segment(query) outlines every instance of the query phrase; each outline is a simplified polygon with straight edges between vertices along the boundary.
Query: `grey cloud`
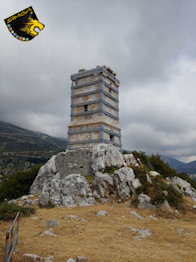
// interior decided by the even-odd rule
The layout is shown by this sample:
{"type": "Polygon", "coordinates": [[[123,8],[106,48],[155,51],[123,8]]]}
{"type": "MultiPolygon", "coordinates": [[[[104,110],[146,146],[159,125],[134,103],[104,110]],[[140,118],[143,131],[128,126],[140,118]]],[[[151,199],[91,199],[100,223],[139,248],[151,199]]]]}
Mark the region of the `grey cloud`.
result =
{"type": "Polygon", "coordinates": [[[46,26],[39,36],[29,43],[22,43],[11,37],[3,22],[0,23],[1,36],[0,51],[0,119],[12,122],[28,128],[59,136],[67,137],[67,126],[70,120],[70,75],[74,73],[80,68],[89,68],[106,64],[115,70],[121,83],[120,90],[120,117],[123,139],[123,146],[127,148],[144,150],[148,152],[158,152],[178,157],[196,155],[196,138],[195,134],[196,126],[195,116],[196,108],[194,101],[196,97],[195,87],[196,81],[194,72],[190,72],[196,65],[195,29],[196,23],[195,11],[196,3],[192,0],[188,1],[178,0],[120,1],[116,0],[112,1],[107,0],[95,1],[90,0],[72,1],[68,0],[55,2],[51,0],[36,1],[23,1],[12,0],[0,2],[0,15],[4,18],[28,6],[32,5],[38,17],[46,26]],[[190,63],[188,67],[185,62],[190,63]]]}

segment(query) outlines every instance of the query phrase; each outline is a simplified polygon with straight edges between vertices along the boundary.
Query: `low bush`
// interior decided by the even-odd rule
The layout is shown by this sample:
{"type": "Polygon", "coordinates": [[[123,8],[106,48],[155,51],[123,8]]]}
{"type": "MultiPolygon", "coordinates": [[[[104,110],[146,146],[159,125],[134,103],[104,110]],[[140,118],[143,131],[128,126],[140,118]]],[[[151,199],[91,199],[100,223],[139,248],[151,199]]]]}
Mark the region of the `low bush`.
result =
{"type": "Polygon", "coordinates": [[[164,178],[169,177],[173,177],[177,175],[176,171],[175,169],[170,167],[170,166],[161,159],[160,155],[154,155],[152,154],[150,158],[149,156],[149,160],[154,170],[160,173],[164,178]]]}
{"type": "Polygon", "coordinates": [[[20,212],[22,216],[30,216],[30,215],[35,213],[35,209],[31,207],[24,207],[18,206],[15,204],[10,204],[6,202],[0,204],[0,220],[8,221],[13,220],[18,212],[20,212]]]}
{"type": "Polygon", "coordinates": [[[0,185],[0,202],[2,202],[6,199],[7,200],[18,198],[29,193],[30,186],[31,186],[39,170],[40,166],[40,165],[32,167],[30,170],[23,170],[15,172],[14,174],[7,177],[3,181],[0,185]]]}
{"type": "Polygon", "coordinates": [[[181,178],[191,184],[192,187],[196,189],[196,181],[189,176],[188,174],[184,173],[177,173],[177,176],[181,178]]]}
{"type": "Polygon", "coordinates": [[[175,169],[173,168],[172,168],[160,158],[160,155],[156,154],[158,155],[152,155],[149,159],[152,166],[154,170],[160,173],[164,178],[168,177],[172,177],[176,176],[181,178],[186,181],[192,185],[192,187],[196,189],[196,181],[193,180],[188,174],[184,173],[177,173],[175,169]]]}
{"type": "Polygon", "coordinates": [[[170,204],[175,207],[178,208],[179,203],[182,201],[182,194],[177,191],[172,185],[169,185],[163,182],[155,184],[154,189],[154,195],[152,198],[152,203],[156,205],[162,204],[166,199],[169,203],[170,204]]]}
{"type": "Polygon", "coordinates": [[[139,152],[135,150],[136,151],[132,151],[132,153],[135,157],[140,159],[141,162],[145,165],[149,167],[150,163],[149,162],[148,156],[144,153],[146,152],[140,151],[139,152]]]}
{"type": "MultiPolygon", "coordinates": [[[[137,189],[136,191],[137,195],[143,193],[151,197],[151,203],[157,206],[161,204],[166,200],[173,206],[177,208],[179,204],[182,200],[182,194],[181,194],[171,185],[166,184],[161,176],[151,177],[152,183],[149,183],[147,179],[147,174],[146,169],[143,168],[133,167],[134,172],[135,176],[139,179],[142,185],[142,186],[137,189]]],[[[138,203],[137,196],[132,202],[133,204],[137,204],[138,203]]]]}
{"type": "Polygon", "coordinates": [[[89,176],[85,176],[85,178],[89,184],[92,184],[94,179],[94,176],[92,175],[87,175],[89,176]]]}
{"type": "Polygon", "coordinates": [[[129,151],[123,150],[122,154],[128,154],[128,152],[129,151]]]}
{"type": "Polygon", "coordinates": [[[41,203],[38,204],[39,208],[43,208],[50,209],[55,207],[56,206],[52,203],[51,203],[50,199],[47,204],[43,205],[39,204],[41,203]]]}
{"type": "Polygon", "coordinates": [[[151,191],[151,187],[152,187],[150,183],[147,181],[147,177],[146,175],[147,173],[145,168],[133,167],[132,168],[133,170],[135,175],[140,181],[142,185],[142,186],[136,189],[136,193],[139,195],[141,193],[147,194],[151,191]]]}
{"type": "Polygon", "coordinates": [[[113,166],[106,166],[103,172],[104,173],[112,174],[117,170],[120,168],[113,166]]]}

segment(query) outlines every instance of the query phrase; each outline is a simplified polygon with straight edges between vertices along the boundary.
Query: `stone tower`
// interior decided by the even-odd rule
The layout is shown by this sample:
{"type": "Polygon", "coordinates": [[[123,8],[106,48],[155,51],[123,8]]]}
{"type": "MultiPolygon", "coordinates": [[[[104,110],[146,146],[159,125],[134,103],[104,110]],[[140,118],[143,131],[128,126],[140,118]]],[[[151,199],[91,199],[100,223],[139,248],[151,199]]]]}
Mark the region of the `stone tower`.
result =
{"type": "Polygon", "coordinates": [[[76,74],[71,75],[72,84],[71,89],[71,123],[69,124],[68,139],[68,149],[72,150],[73,149],[92,147],[97,144],[102,143],[109,143],[114,145],[119,149],[121,149],[121,137],[119,123],[119,109],[118,105],[119,89],[119,81],[116,77],[116,74],[109,67],[103,66],[97,66],[96,68],[88,70],[82,69],[76,74]]]}

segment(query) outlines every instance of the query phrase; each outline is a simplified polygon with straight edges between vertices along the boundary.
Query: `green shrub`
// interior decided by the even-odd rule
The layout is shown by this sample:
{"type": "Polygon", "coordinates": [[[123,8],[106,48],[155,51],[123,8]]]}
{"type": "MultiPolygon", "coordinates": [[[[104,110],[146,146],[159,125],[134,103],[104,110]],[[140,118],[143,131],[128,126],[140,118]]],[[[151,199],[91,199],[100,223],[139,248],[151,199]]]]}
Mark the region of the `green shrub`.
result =
{"type": "Polygon", "coordinates": [[[183,195],[178,191],[171,185],[166,185],[168,186],[167,189],[168,194],[167,197],[167,201],[172,205],[178,208],[179,203],[183,202],[182,201],[183,195]]]}
{"type": "Polygon", "coordinates": [[[5,179],[3,181],[0,185],[0,202],[2,202],[6,199],[8,200],[18,198],[29,193],[30,186],[31,186],[39,170],[40,166],[39,164],[39,166],[35,166],[30,169],[31,170],[19,171],[16,172],[12,175],[11,175],[5,179]]]}
{"type": "Polygon", "coordinates": [[[184,173],[177,173],[177,176],[181,178],[191,184],[192,187],[196,189],[196,181],[191,178],[188,174],[184,173]]]}
{"type": "Polygon", "coordinates": [[[169,177],[173,177],[177,175],[176,170],[172,168],[160,158],[160,155],[153,155],[153,153],[149,159],[150,163],[155,171],[159,172],[164,178],[169,177]]]}
{"type": "Polygon", "coordinates": [[[92,175],[87,175],[89,176],[85,176],[85,178],[89,184],[92,184],[94,179],[94,176],[92,175]]]}
{"type": "Polygon", "coordinates": [[[40,203],[38,204],[39,208],[45,208],[50,209],[55,207],[55,205],[51,203],[50,199],[46,205],[41,205],[40,203]]]}
{"type": "Polygon", "coordinates": [[[9,220],[13,220],[18,212],[20,212],[22,216],[30,216],[30,215],[35,213],[35,209],[31,207],[24,207],[18,206],[15,204],[9,204],[6,202],[0,204],[0,220],[9,221],[9,220]]]}
{"type": "Polygon", "coordinates": [[[128,154],[128,152],[129,151],[123,150],[122,154],[128,154]]]}
{"type": "Polygon", "coordinates": [[[103,172],[104,173],[112,174],[117,170],[120,168],[113,166],[106,166],[103,172]]]}
{"type": "MultiPolygon", "coordinates": [[[[142,186],[136,189],[136,191],[137,195],[143,193],[151,197],[151,203],[157,206],[161,204],[166,200],[173,206],[178,207],[178,204],[181,202],[182,198],[182,194],[179,193],[173,186],[166,184],[161,176],[151,177],[152,183],[147,182],[147,173],[145,168],[143,168],[133,167],[134,172],[135,176],[139,179],[142,185],[142,186]],[[163,192],[166,190],[168,194],[167,195],[163,192]]],[[[137,204],[138,202],[137,196],[132,201],[133,205],[137,204]]]]}
{"type": "Polygon", "coordinates": [[[158,181],[158,182],[153,181],[154,185],[154,186],[153,190],[154,194],[152,197],[152,203],[156,205],[162,204],[165,200],[166,200],[173,206],[177,208],[179,204],[182,200],[182,194],[177,191],[172,185],[169,185],[162,181],[158,181]],[[167,195],[163,193],[165,192],[163,191],[167,191],[167,195]]]}
{"type": "Polygon", "coordinates": [[[181,178],[186,181],[192,185],[192,187],[196,189],[196,181],[191,178],[188,174],[184,173],[177,173],[175,169],[173,168],[172,168],[160,158],[160,155],[156,154],[158,155],[152,155],[149,159],[150,162],[154,170],[160,173],[164,178],[168,177],[172,177],[176,176],[181,178]]]}
{"type": "Polygon", "coordinates": [[[144,165],[149,166],[149,160],[146,154],[144,153],[146,152],[140,151],[139,152],[135,150],[136,151],[132,151],[132,153],[135,157],[140,159],[140,160],[144,165]]]}
{"type": "Polygon", "coordinates": [[[147,181],[147,177],[146,175],[147,173],[145,169],[146,168],[132,167],[133,170],[135,175],[140,181],[142,185],[142,186],[136,189],[136,193],[139,195],[141,193],[147,194],[151,191],[150,187],[151,189],[151,184],[147,181]]]}

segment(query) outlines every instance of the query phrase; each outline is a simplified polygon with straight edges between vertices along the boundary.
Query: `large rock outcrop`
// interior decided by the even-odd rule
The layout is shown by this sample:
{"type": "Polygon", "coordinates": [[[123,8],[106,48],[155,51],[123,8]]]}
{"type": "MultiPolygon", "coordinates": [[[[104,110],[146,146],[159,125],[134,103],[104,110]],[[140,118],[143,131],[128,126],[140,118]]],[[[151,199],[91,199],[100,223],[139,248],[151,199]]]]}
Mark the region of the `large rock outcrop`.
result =
{"type": "Polygon", "coordinates": [[[30,189],[30,193],[34,194],[39,193],[42,191],[44,185],[52,180],[56,174],[59,174],[60,178],[62,179],[67,176],[71,174],[80,174],[84,176],[91,175],[93,175],[93,171],[91,167],[91,163],[92,149],[84,149],[86,148],[72,151],[62,152],[56,155],[52,156],[50,160],[44,165],[41,167],[36,178],[33,183],[30,189]]]}
{"type": "Polygon", "coordinates": [[[93,185],[94,191],[93,193],[95,197],[100,198],[106,198],[110,196],[112,194],[114,194],[114,188],[113,177],[106,173],[104,173],[96,172],[96,174],[94,178],[93,185]]]}
{"type": "Polygon", "coordinates": [[[35,194],[41,192],[44,185],[50,181],[50,180],[54,178],[54,177],[57,173],[56,162],[55,163],[56,155],[55,155],[51,157],[46,164],[41,167],[30,189],[30,193],[33,194],[35,194]]]}
{"type": "Polygon", "coordinates": [[[90,187],[88,183],[84,177],[78,174],[71,174],[62,179],[56,178],[52,179],[51,181],[44,185],[40,199],[40,203],[42,206],[46,206],[51,203],[52,205],[59,206],[75,207],[76,206],[90,206],[94,204],[95,200],[90,189],[90,187]]]}
{"type": "Polygon", "coordinates": [[[167,183],[170,184],[177,190],[181,193],[190,197],[196,199],[196,191],[191,185],[191,184],[184,180],[179,177],[173,177],[171,178],[167,178],[167,183]]]}
{"type": "Polygon", "coordinates": [[[140,188],[141,184],[138,178],[135,177],[134,173],[132,168],[127,167],[123,167],[118,170],[115,171],[113,177],[114,183],[115,189],[116,187],[117,195],[121,198],[119,199],[125,200],[131,197],[131,196],[134,197],[135,195],[135,191],[139,186],[140,188]]]}
{"type": "Polygon", "coordinates": [[[132,153],[128,154],[123,154],[123,157],[127,166],[134,165],[132,166],[140,167],[140,163],[139,159],[136,159],[132,153]]]}
{"type": "Polygon", "coordinates": [[[55,160],[56,164],[56,168],[63,178],[64,177],[70,174],[80,174],[84,176],[91,175],[93,175],[93,171],[91,167],[91,161],[92,153],[92,149],[88,148],[81,148],[83,149],[73,150],[69,150],[66,152],[62,152],[58,154],[55,160]]]}
{"type": "Polygon", "coordinates": [[[119,168],[126,165],[123,156],[117,148],[110,144],[99,144],[98,146],[92,149],[87,149],[85,148],[77,150],[69,150],[66,152],[62,152],[54,156],[52,156],[50,160],[44,165],[40,169],[37,176],[32,185],[30,189],[30,193],[34,194],[39,193],[42,191],[44,185],[52,180],[57,173],[60,177],[60,180],[71,174],[80,174],[84,176],[95,175],[96,172],[103,171],[107,167],[115,167],[119,168]]]}
{"type": "MultiPolygon", "coordinates": [[[[110,144],[99,144],[98,146],[92,149],[82,149],[62,152],[53,157],[44,165],[40,169],[37,176],[32,185],[30,191],[31,194],[41,193],[41,196],[39,200],[41,205],[46,206],[50,204],[57,206],[65,206],[69,207],[93,205],[95,201],[94,197],[98,198],[101,202],[108,201],[108,198],[126,200],[135,197],[137,192],[141,193],[138,197],[139,204],[138,208],[154,209],[155,207],[151,202],[150,196],[142,194],[142,185],[139,180],[140,176],[136,177],[133,170],[130,166],[140,166],[139,160],[135,159],[132,153],[123,155],[117,148],[110,144]],[[85,176],[91,176],[90,178],[93,182],[91,187],[85,178],[85,176]],[[140,187],[139,191],[136,190],[140,187]],[[107,168],[107,173],[105,173],[107,168]]],[[[196,199],[196,190],[186,181],[178,177],[171,178],[167,178],[167,183],[172,185],[180,192],[195,199],[196,199]]],[[[161,180],[161,175],[155,171],[151,171],[146,175],[148,183],[152,184],[155,176],[160,176],[161,180]]],[[[29,200],[27,204],[33,204],[29,200]]],[[[167,191],[163,192],[167,196],[167,191]]]]}
{"type": "Polygon", "coordinates": [[[139,195],[138,198],[139,203],[138,206],[139,209],[156,209],[156,206],[151,203],[151,198],[145,194],[144,195],[143,193],[139,195]]]}
{"type": "Polygon", "coordinates": [[[94,172],[95,173],[100,171],[104,171],[106,167],[116,167],[120,168],[121,167],[126,166],[123,156],[117,148],[110,144],[99,144],[97,147],[93,148],[92,161],[92,165],[91,165],[94,172]]]}

